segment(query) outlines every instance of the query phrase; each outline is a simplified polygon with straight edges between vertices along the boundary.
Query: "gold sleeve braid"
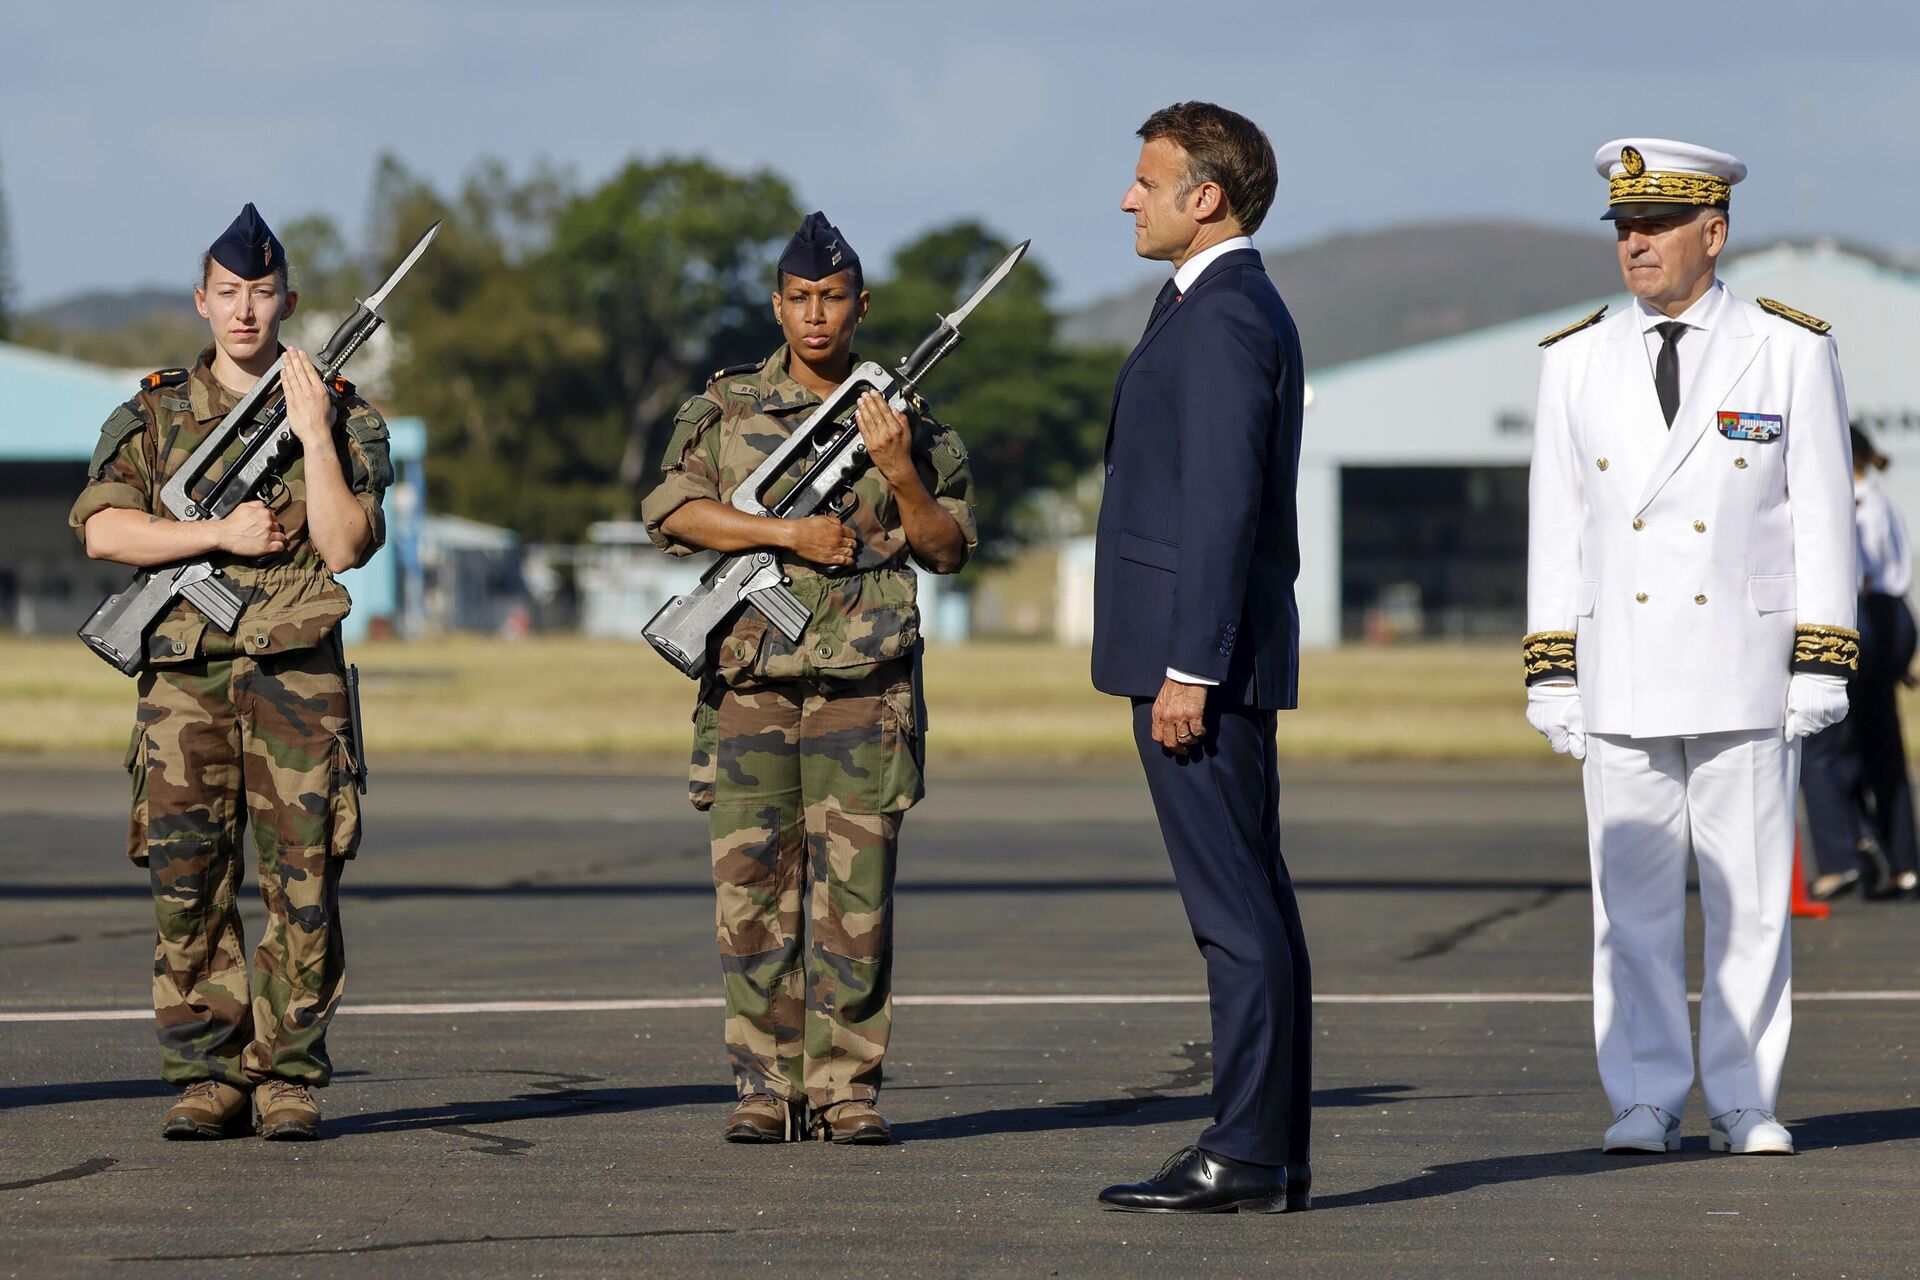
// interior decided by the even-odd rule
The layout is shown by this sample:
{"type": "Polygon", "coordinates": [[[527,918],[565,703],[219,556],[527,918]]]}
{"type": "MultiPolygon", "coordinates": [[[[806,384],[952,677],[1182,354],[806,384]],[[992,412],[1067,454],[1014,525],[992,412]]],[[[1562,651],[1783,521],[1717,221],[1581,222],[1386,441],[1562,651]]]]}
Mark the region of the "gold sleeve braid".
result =
{"type": "Polygon", "coordinates": [[[1525,683],[1529,686],[1551,679],[1574,679],[1576,675],[1575,646],[1576,634],[1570,631],[1535,632],[1523,637],[1523,661],[1525,672],[1525,683]]]}
{"type": "Polygon", "coordinates": [[[1796,627],[1791,670],[1798,673],[1850,676],[1858,670],[1858,631],[1845,628],[1803,624],[1796,627]]]}

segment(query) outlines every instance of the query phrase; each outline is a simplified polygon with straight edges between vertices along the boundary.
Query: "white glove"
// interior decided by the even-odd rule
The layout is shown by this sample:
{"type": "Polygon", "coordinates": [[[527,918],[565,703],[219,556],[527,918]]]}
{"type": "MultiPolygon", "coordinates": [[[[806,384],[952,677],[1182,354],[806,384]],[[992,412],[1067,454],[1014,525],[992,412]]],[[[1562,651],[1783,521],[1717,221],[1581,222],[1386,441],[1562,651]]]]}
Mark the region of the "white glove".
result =
{"type": "Polygon", "coordinates": [[[1785,737],[1790,742],[1828,728],[1842,720],[1848,714],[1849,704],[1846,680],[1841,676],[1807,673],[1793,673],[1788,687],[1785,737]]]}
{"type": "Polygon", "coordinates": [[[1586,752],[1583,706],[1577,685],[1569,683],[1543,683],[1527,687],[1528,702],[1527,717],[1530,724],[1545,737],[1554,752],[1569,755],[1576,760],[1584,760],[1586,752]]]}

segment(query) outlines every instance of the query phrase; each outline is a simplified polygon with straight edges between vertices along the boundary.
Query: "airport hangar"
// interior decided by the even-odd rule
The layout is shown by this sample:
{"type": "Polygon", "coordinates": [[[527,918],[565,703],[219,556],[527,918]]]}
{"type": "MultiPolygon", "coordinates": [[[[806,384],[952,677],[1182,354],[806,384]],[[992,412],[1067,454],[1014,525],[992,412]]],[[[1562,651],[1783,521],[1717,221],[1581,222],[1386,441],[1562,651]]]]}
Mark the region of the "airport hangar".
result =
{"type": "MultiPolygon", "coordinates": [[[[1303,565],[1298,588],[1303,640],[1311,648],[1368,638],[1518,639],[1524,631],[1527,468],[1540,362],[1539,339],[1582,318],[1606,301],[1614,314],[1629,301],[1624,296],[1581,303],[1533,317],[1314,372],[1310,331],[1304,334],[1311,392],[1299,477],[1299,518],[1303,565]]],[[[1740,257],[1721,273],[1741,298],[1770,297],[1830,322],[1839,346],[1851,412],[1892,462],[1879,479],[1917,533],[1920,523],[1920,277],[1823,243],[1812,247],[1781,245],[1740,257]]]]}
{"type": "MultiPolygon", "coordinates": [[[[106,596],[127,586],[131,572],[123,566],[89,559],[67,525],[67,513],[86,479],[89,461],[105,418],[134,393],[145,370],[116,370],[10,343],[0,342],[0,634],[70,634],[106,596]]],[[[402,607],[401,577],[417,569],[419,514],[424,512],[425,423],[403,416],[389,422],[397,481],[388,493],[389,545],[371,564],[344,576],[356,604],[344,627],[346,640],[361,640],[374,618],[393,619],[402,607]]]]}

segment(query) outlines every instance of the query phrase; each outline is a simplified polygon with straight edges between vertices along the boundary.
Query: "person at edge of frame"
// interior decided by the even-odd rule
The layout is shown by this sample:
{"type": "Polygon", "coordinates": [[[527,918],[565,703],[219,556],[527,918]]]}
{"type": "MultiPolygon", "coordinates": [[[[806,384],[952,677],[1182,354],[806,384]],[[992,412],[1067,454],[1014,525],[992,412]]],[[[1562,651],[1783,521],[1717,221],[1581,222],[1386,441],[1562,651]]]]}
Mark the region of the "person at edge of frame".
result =
{"type": "Polygon", "coordinates": [[[1859,675],[1849,686],[1849,714],[1839,723],[1812,736],[1806,741],[1802,782],[1815,861],[1820,870],[1808,890],[1817,901],[1833,898],[1858,887],[1867,899],[1887,899],[1914,895],[1917,887],[1915,817],[1898,708],[1898,688],[1913,681],[1909,673],[1916,647],[1915,621],[1905,599],[1912,584],[1911,543],[1902,517],[1871,474],[1889,463],[1857,423],[1851,430],[1860,593],[1858,604],[1860,639],[1859,675]]]}
{"type": "Polygon", "coordinates": [[[213,339],[191,368],[158,370],[106,422],[69,521],[91,558],[144,567],[208,557],[248,602],[231,636],[212,626],[184,599],[154,627],[138,688],[137,720],[125,761],[134,783],[128,855],[149,870],[157,927],[152,989],[164,1079],[184,1089],[165,1114],[162,1131],[168,1139],[218,1138],[253,1126],[264,1139],[318,1138],[321,1118],[312,1090],[328,1084],[332,1070],[325,1037],[345,979],[345,956],[339,921],[339,876],[360,843],[360,815],[343,659],[335,629],[351,605],[335,574],[365,563],[383,542],[382,496],[392,477],[385,421],[341,379],[329,392],[306,352],[281,347],[278,332],[298,304],[281,244],[250,202],[203,256],[195,301],[213,339]],[[283,352],[282,385],[299,454],[264,501],[245,502],[222,520],[177,522],[158,499],[166,482],[283,352]],[[248,974],[238,905],[243,827],[251,833],[268,920],[248,974]]]}
{"type": "Polygon", "coordinates": [[[1117,378],[1106,450],[1106,483],[1097,527],[1092,681],[1099,691],[1129,699],[1136,748],[1194,941],[1205,961],[1211,1034],[1213,1123],[1146,1180],[1109,1186],[1098,1197],[1106,1209],[1143,1212],[1283,1212],[1310,1209],[1311,961],[1282,844],[1277,736],[1279,712],[1297,707],[1299,658],[1297,474],[1302,439],[1305,373],[1299,332],[1252,241],[1277,196],[1279,168],[1271,142],[1254,121],[1212,103],[1189,101],[1158,110],[1139,127],[1140,152],[1120,209],[1132,217],[1135,254],[1173,269],[1117,378]]]}
{"type": "Polygon", "coordinates": [[[662,462],[664,476],[642,507],[654,543],[670,555],[771,548],[812,619],[795,644],[748,606],[711,639],[694,716],[691,800],[709,813],[718,938],[726,996],[725,1040],[738,1095],[721,1133],[728,1142],[777,1143],[811,1136],[837,1143],[885,1144],[892,1132],[876,1106],[891,1023],[892,896],[902,815],[923,796],[923,720],[916,693],[920,629],[913,562],[934,573],[957,573],[977,546],[971,476],[963,443],[916,401],[904,416],[871,391],[857,403],[857,422],[872,461],[851,486],[851,509],[793,520],[747,515],[728,504],[732,492],[852,372],[854,332],[869,308],[860,260],[839,230],[817,211],[807,217],[778,260],[771,310],[786,341],[763,361],[722,369],[679,410],[662,462]]]}
{"type": "Polygon", "coordinates": [[[1671,139],[1625,138],[1602,145],[1593,164],[1608,186],[1618,265],[1633,303],[1603,320],[1604,309],[1544,339],[1529,496],[1528,633],[1522,640],[1528,719],[1556,751],[1581,759],[1593,886],[1595,1054],[1612,1121],[1600,1141],[1603,1152],[1664,1154],[1681,1148],[1681,1115],[1696,1072],[1685,964],[1687,862],[1696,861],[1705,936],[1697,1057],[1712,1152],[1792,1155],[1794,1140],[1775,1112],[1791,1024],[1790,894],[1802,739],[1843,719],[1858,651],[1847,406],[1837,350],[1825,322],[1772,299],[1740,300],[1717,278],[1716,262],[1728,243],[1730,193],[1748,167],[1727,153],[1671,139]]]}

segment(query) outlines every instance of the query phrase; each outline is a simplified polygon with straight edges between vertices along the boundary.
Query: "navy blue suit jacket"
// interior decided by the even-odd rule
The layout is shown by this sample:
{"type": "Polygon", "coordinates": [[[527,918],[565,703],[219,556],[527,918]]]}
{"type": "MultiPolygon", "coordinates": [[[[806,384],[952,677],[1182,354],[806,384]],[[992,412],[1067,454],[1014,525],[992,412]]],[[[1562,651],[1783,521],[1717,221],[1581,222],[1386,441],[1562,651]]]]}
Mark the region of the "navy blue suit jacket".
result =
{"type": "Polygon", "coordinates": [[[1286,710],[1297,703],[1299,626],[1294,590],[1300,563],[1295,492],[1302,427],[1304,373],[1297,329],[1255,250],[1225,253],[1149,326],[1117,378],[1107,449],[1106,484],[1096,543],[1093,682],[1100,691],[1133,698],[1157,695],[1170,668],[1220,681],[1220,695],[1234,705],[1286,710]]]}

